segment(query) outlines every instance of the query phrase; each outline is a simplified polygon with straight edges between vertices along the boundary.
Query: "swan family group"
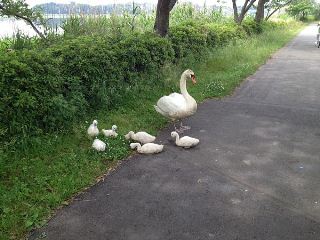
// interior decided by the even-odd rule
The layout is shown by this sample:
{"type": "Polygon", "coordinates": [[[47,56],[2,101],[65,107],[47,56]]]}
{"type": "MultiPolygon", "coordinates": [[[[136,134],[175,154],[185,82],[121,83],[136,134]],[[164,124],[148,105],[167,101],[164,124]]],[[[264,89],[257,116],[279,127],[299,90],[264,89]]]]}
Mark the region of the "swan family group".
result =
{"type": "MultiPolygon", "coordinates": [[[[197,104],[195,100],[188,92],[186,86],[186,81],[190,79],[194,85],[196,81],[193,71],[188,69],[182,73],[180,81],[180,88],[181,94],[175,93],[160,98],[155,106],[156,111],[175,122],[175,121],[180,120],[180,127],[178,130],[175,125],[175,131],[171,132],[171,137],[175,139],[175,145],[185,148],[190,148],[195,146],[199,143],[199,139],[194,138],[187,136],[180,138],[178,132],[180,133],[187,129],[190,129],[190,127],[182,125],[181,119],[193,115],[197,109],[197,104]]],[[[132,139],[134,142],[130,144],[130,149],[137,149],[138,152],[144,154],[150,154],[162,152],[165,145],[156,144],[152,142],[157,138],[145,132],[136,132],[131,131],[125,135],[126,140],[132,139]]],[[[97,120],[94,120],[87,130],[89,137],[95,138],[92,145],[93,148],[98,151],[105,151],[106,147],[106,143],[96,138],[99,134],[98,124],[97,120]]],[[[113,125],[111,129],[108,130],[102,129],[103,135],[107,137],[118,137],[117,126],[113,125]]]]}

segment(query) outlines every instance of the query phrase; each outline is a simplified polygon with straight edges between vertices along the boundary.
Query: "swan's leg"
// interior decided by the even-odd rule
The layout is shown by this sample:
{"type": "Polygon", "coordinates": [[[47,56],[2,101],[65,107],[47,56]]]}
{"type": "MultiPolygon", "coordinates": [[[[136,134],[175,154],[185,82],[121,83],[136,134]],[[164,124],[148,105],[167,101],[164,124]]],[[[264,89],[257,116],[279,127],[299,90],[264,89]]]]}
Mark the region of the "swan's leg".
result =
{"type": "Polygon", "coordinates": [[[189,126],[184,126],[182,123],[182,121],[180,121],[180,129],[186,130],[190,130],[192,128],[189,126]]]}
{"type": "Polygon", "coordinates": [[[176,122],[174,122],[174,128],[176,132],[180,134],[183,133],[184,129],[180,127],[181,128],[177,128],[176,126],[176,122]]]}
{"type": "Polygon", "coordinates": [[[185,126],[183,125],[181,119],[180,121],[180,128],[177,128],[175,123],[174,122],[175,131],[178,133],[182,133],[186,130],[188,130],[192,128],[189,126],[185,126]]]}

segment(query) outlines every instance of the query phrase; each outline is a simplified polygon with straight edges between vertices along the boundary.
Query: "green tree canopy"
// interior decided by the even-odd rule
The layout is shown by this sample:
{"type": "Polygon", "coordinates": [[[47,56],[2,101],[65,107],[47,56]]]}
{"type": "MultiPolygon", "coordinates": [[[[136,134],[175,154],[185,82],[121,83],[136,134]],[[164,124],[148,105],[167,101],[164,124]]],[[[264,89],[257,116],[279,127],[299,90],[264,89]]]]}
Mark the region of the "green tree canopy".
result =
{"type": "Polygon", "coordinates": [[[301,20],[305,20],[308,15],[313,13],[316,4],[314,0],[296,0],[292,2],[287,10],[288,13],[292,16],[296,18],[301,20]]]}

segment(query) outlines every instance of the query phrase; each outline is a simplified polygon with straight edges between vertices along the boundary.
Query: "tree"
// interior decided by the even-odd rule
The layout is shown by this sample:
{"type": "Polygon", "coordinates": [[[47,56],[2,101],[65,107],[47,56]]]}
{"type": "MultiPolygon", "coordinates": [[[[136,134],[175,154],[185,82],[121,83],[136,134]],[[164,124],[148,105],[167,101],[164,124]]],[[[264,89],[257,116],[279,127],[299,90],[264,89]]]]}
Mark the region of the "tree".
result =
{"type": "Polygon", "coordinates": [[[25,0],[0,0],[0,16],[14,17],[14,18],[23,20],[32,27],[37,34],[42,38],[46,38],[45,37],[39,30],[36,26],[34,22],[39,21],[42,23],[44,23],[43,17],[39,11],[34,10],[30,8],[29,7],[27,3],[25,3],[25,0]]]}
{"type": "Polygon", "coordinates": [[[294,0],[270,0],[265,4],[265,8],[267,12],[265,18],[266,21],[274,14],[279,10],[284,7],[289,5],[290,4],[294,2],[294,0]]]}
{"type": "Polygon", "coordinates": [[[156,18],[155,22],[154,29],[156,33],[163,37],[167,35],[168,30],[169,26],[169,16],[170,12],[174,6],[176,4],[177,0],[158,0],[157,8],[156,13],[156,18]]]}
{"type": "Polygon", "coordinates": [[[244,3],[241,9],[240,13],[239,15],[238,8],[236,1],[237,0],[232,0],[233,5],[234,17],[234,21],[238,24],[240,25],[242,22],[245,16],[249,10],[253,5],[256,1],[257,0],[244,0],[244,3]]]}
{"type": "Polygon", "coordinates": [[[320,18],[320,3],[318,2],[316,3],[315,3],[313,11],[313,14],[316,20],[319,20],[320,18]]]}
{"type": "Polygon", "coordinates": [[[314,8],[315,2],[316,1],[310,0],[295,0],[286,11],[292,16],[296,18],[301,20],[305,20],[308,14],[310,14],[314,8]]]}
{"type": "Polygon", "coordinates": [[[267,2],[270,0],[258,0],[258,3],[255,16],[255,20],[258,24],[259,23],[264,20],[264,14],[266,1],[267,2]]]}

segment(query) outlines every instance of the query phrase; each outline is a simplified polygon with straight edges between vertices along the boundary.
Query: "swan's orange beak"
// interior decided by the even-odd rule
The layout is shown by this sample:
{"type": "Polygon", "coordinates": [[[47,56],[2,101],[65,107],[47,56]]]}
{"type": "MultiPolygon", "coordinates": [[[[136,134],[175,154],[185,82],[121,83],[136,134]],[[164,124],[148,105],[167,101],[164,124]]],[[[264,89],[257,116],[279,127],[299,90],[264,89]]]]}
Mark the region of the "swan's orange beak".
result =
{"type": "Polygon", "coordinates": [[[195,76],[196,75],[191,75],[191,79],[193,84],[196,84],[197,82],[195,76]]]}

